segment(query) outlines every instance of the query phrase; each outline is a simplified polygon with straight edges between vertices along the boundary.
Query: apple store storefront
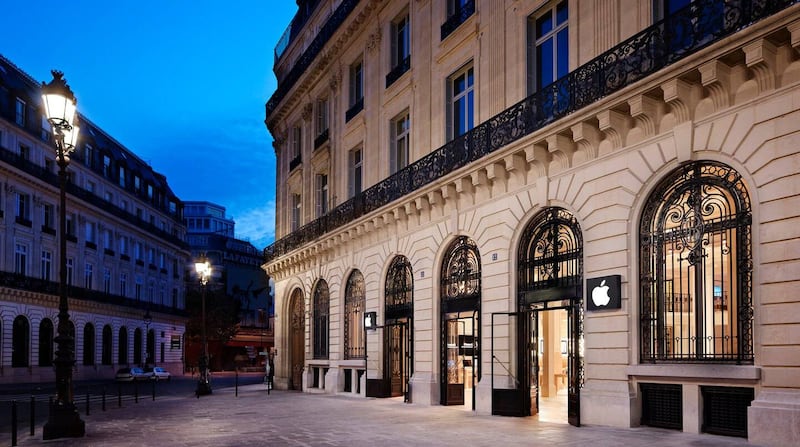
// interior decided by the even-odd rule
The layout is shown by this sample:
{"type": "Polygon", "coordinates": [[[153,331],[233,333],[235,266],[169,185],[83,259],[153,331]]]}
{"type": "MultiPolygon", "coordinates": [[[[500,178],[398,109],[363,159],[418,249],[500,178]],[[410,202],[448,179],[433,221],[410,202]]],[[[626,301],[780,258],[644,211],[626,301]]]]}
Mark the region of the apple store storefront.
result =
{"type": "MultiPolygon", "coordinates": [[[[669,174],[651,192],[637,225],[639,291],[629,290],[638,297],[639,317],[629,322],[629,331],[637,334],[639,365],[662,363],[753,365],[753,309],[751,297],[751,221],[749,197],[741,177],[731,168],[718,162],[689,162],[669,174]]],[[[585,382],[586,338],[584,334],[585,316],[608,321],[622,308],[621,275],[584,277],[582,231],[575,217],[566,209],[551,207],[535,215],[522,231],[517,252],[517,311],[491,313],[490,353],[492,414],[514,416],[538,415],[541,419],[581,425],[581,390],[585,382]]],[[[753,387],[725,386],[700,386],[704,405],[703,432],[747,436],[746,411],[755,394],[753,387]]],[[[644,377],[629,384],[638,391],[642,425],[682,429],[683,393],[679,378],[654,377],[652,384],[644,377]]],[[[603,349],[594,349],[594,358],[603,357],[603,349]]],[[[603,343],[589,343],[590,347],[603,347],[603,343]]],[[[606,362],[594,360],[593,367],[606,362]]],[[[603,336],[595,331],[591,337],[603,336]]]]}
{"type": "MultiPolygon", "coordinates": [[[[586,254],[583,246],[588,234],[597,245],[598,232],[588,233],[574,213],[561,206],[540,207],[515,224],[514,235],[496,238],[509,247],[507,261],[499,260],[479,233],[446,236],[440,248],[386,250],[381,261],[363,254],[348,259],[374,259],[365,265],[343,268],[341,273],[328,266],[308,274],[309,294],[297,276],[284,280],[281,289],[295,300],[310,296],[314,302],[290,307],[308,310],[309,335],[304,331],[286,333],[285,346],[302,346],[312,339],[314,356],[303,365],[301,351],[293,356],[292,371],[306,371],[301,387],[328,392],[356,392],[371,397],[400,397],[414,404],[439,404],[501,416],[532,416],[541,420],[573,424],[644,425],[747,437],[747,414],[759,377],[750,377],[754,360],[750,197],[742,177],[731,166],[715,161],[691,161],[679,165],[654,182],[633,219],[620,218],[630,233],[586,254]],[[327,304],[340,294],[347,310],[354,290],[360,290],[358,312],[345,311],[343,323],[329,324],[330,310],[320,311],[317,298],[323,288],[327,304]],[[338,324],[344,329],[344,359],[335,359],[328,347],[338,324]],[[326,283],[327,278],[349,278],[363,267],[362,288],[326,283]],[[348,345],[368,342],[369,365],[350,355],[348,345]],[[364,338],[357,336],[364,328],[365,309],[371,318],[364,338]],[[597,257],[616,251],[615,264],[597,257]],[[425,270],[436,272],[433,278],[425,278],[425,270]],[[713,371],[724,374],[707,381],[713,371]]],[[[417,239],[427,231],[423,225],[407,237],[417,239]]],[[[291,383],[300,388],[299,376],[291,383]]]]}

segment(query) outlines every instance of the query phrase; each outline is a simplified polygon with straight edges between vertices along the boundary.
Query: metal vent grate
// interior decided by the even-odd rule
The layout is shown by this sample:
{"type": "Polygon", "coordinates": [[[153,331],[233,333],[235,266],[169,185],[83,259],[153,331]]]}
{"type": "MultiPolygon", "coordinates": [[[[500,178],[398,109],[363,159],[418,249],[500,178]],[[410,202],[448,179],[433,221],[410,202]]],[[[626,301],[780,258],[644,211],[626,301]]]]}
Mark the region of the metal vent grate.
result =
{"type": "Polygon", "coordinates": [[[649,426],[682,430],[682,386],[674,384],[663,384],[641,383],[640,387],[642,399],[642,415],[641,424],[649,426]]]}
{"type": "Polygon", "coordinates": [[[710,387],[701,387],[704,409],[703,431],[708,433],[732,436],[747,437],[747,409],[754,398],[754,389],[750,388],[720,387],[710,387]]]}

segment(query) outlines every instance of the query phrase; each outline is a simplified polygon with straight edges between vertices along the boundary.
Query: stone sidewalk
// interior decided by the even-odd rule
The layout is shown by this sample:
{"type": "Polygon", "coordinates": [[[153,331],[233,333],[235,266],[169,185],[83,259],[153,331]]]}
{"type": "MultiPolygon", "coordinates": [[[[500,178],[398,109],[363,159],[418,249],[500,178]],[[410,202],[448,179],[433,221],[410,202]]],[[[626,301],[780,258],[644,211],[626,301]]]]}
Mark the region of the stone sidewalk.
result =
{"type": "MultiPolygon", "coordinates": [[[[83,416],[87,426],[85,438],[42,441],[41,426],[31,438],[26,431],[19,434],[19,445],[140,447],[145,446],[171,447],[176,446],[379,446],[587,446],[597,447],[610,446],[713,446],[748,445],[744,439],[705,435],[695,435],[646,427],[626,429],[599,427],[574,427],[564,424],[541,422],[534,419],[476,415],[468,411],[453,407],[406,405],[399,399],[378,399],[276,391],[267,396],[263,384],[239,386],[239,396],[235,397],[233,388],[215,389],[213,395],[196,398],[192,395],[166,398],[156,401],[145,400],[121,408],[112,408],[105,412],[95,411],[88,417],[83,416]]],[[[3,435],[2,445],[10,445],[10,436],[3,435]]]]}

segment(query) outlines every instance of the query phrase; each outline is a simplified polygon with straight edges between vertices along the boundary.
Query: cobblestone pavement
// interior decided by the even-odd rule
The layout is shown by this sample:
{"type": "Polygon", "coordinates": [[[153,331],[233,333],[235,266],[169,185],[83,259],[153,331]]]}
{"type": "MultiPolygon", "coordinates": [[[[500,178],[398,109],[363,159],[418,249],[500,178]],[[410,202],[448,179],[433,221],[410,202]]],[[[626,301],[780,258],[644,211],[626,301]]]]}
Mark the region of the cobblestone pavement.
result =
{"type": "MultiPolygon", "coordinates": [[[[541,422],[534,419],[476,415],[471,412],[451,407],[412,405],[405,404],[399,399],[379,399],[302,393],[273,390],[268,396],[262,384],[239,387],[239,396],[235,397],[233,388],[215,389],[214,394],[197,399],[192,395],[170,397],[155,401],[145,400],[120,408],[112,408],[105,412],[93,411],[90,416],[82,416],[86,422],[86,434],[84,438],[42,441],[41,425],[32,438],[23,429],[19,435],[19,446],[156,446],[161,447],[184,446],[431,446],[603,446],[713,446],[748,445],[744,439],[705,435],[693,435],[674,431],[642,427],[626,429],[586,426],[577,428],[564,424],[541,422]]],[[[10,445],[9,438],[4,435],[0,445],[10,445]]]]}

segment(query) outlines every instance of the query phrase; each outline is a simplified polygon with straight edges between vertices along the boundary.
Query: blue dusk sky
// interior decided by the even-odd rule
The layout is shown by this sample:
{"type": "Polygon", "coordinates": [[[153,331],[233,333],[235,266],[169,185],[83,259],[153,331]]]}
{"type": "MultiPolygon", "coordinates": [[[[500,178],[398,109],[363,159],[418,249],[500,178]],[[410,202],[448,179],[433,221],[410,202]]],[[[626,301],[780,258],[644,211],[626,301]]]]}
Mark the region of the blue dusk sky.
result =
{"type": "Polygon", "coordinates": [[[236,221],[236,236],[250,241],[260,250],[274,240],[275,190],[275,162],[272,139],[264,124],[265,103],[277,86],[272,70],[274,47],[298,8],[294,0],[160,0],[124,1],[76,0],[69,2],[47,0],[6,2],[2,11],[3,33],[0,53],[38,81],[51,81],[50,69],[60,69],[76,95],[80,112],[167,178],[169,185],[181,200],[207,200],[227,208],[227,215],[236,221]]]}

